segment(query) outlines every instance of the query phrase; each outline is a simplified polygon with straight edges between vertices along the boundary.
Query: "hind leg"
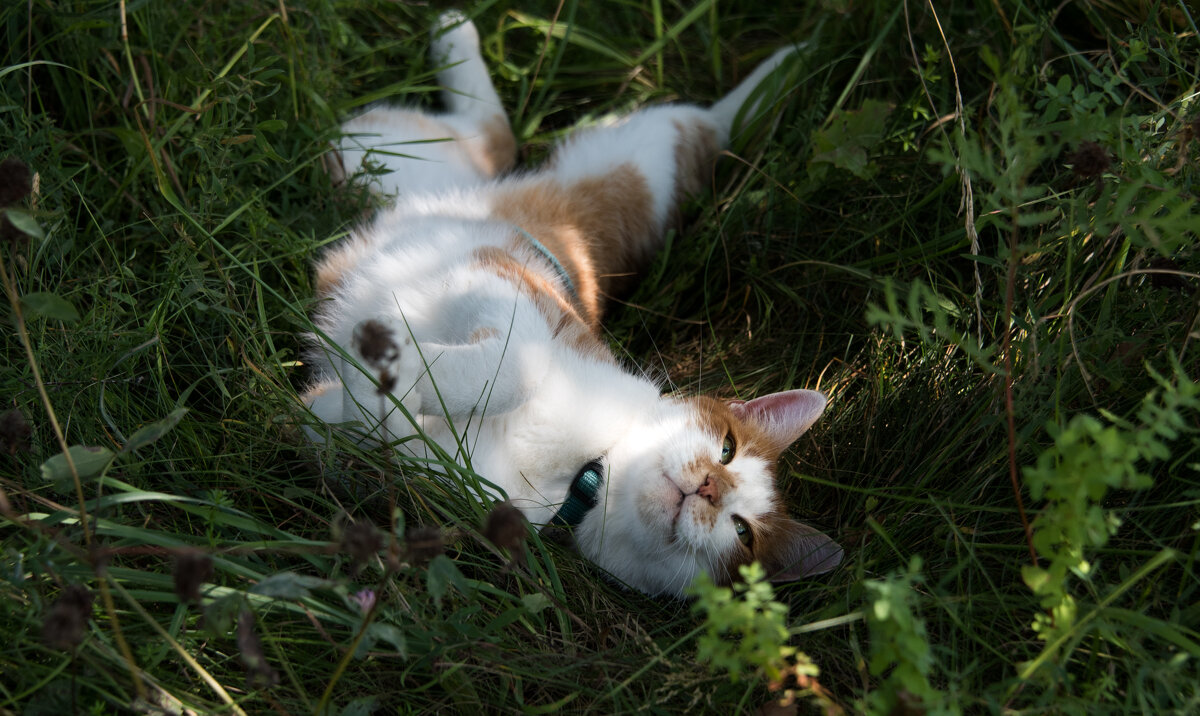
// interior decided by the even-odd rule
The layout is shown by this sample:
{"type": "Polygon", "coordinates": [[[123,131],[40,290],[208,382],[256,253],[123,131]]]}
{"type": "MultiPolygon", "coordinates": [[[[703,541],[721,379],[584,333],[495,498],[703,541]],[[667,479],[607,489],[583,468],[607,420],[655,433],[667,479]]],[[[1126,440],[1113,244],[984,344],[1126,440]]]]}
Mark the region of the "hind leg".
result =
{"type": "Polygon", "coordinates": [[[444,90],[442,96],[449,113],[441,118],[459,130],[458,141],[479,169],[489,178],[510,168],[515,160],[515,141],[505,113],[480,52],[479,35],[474,25],[457,11],[450,11],[441,16],[432,31],[431,60],[441,66],[437,78],[444,90]]]}
{"type": "Polygon", "coordinates": [[[681,200],[705,187],[717,156],[737,130],[739,115],[743,121],[753,117],[775,86],[760,87],[793,52],[792,47],[777,52],[760,65],[728,95],[708,108],[687,104],[664,105],[640,110],[605,126],[584,129],[570,138],[555,151],[551,172],[560,183],[566,185],[590,182],[607,177],[619,185],[628,183],[630,174],[638,176],[649,201],[648,232],[640,239],[652,243],[656,249],[661,232],[672,219],[681,200]]]}
{"type": "Polygon", "coordinates": [[[444,14],[433,30],[430,59],[442,67],[438,73],[448,113],[440,114],[399,107],[377,106],[343,123],[344,134],[326,165],[336,183],[361,172],[368,161],[383,168],[369,179],[383,194],[398,195],[477,184],[511,167],[515,158],[515,141],[479,50],[479,38],[475,27],[456,11],[444,14]]]}
{"type": "Polygon", "coordinates": [[[578,300],[588,323],[597,328],[609,298],[625,295],[635,284],[638,275],[662,244],[666,227],[673,222],[681,199],[703,187],[720,147],[722,135],[706,111],[696,106],[676,105],[641,110],[613,125],[582,130],[557,149],[545,170],[535,175],[505,181],[493,198],[492,214],[517,226],[535,237],[560,261],[577,288],[578,300]]]}
{"type": "Polygon", "coordinates": [[[597,326],[607,298],[627,292],[636,283],[636,276],[662,245],[665,230],[673,223],[681,201],[707,184],[717,155],[737,130],[738,118],[752,117],[774,86],[759,88],[793,51],[789,48],[774,54],[722,100],[708,108],[684,104],[659,106],[638,111],[614,122],[581,130],[557,148],[547,168],[539,174],[507,181],[494,199],[493,213],[535,235],[562,263],[579,289],[580,301],[589,322],[597,326]]]}

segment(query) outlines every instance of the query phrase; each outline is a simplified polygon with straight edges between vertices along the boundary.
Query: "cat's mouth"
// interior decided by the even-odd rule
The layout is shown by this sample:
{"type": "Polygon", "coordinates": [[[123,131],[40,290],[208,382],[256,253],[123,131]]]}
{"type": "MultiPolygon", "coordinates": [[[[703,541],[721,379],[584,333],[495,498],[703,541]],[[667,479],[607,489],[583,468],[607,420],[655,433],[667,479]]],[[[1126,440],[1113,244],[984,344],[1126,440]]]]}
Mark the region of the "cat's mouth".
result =
{"type": "Polygon", "coordinates": [[[681,517],[686,496],[684,492],[672,478],[668,473],[664,471],[661,475],[666,482],[675,492],[674,505],[668,504],[664,512],[669,513],[668,530],[668,542],[674,543],[678,538],[678,525],[681,517]]]}

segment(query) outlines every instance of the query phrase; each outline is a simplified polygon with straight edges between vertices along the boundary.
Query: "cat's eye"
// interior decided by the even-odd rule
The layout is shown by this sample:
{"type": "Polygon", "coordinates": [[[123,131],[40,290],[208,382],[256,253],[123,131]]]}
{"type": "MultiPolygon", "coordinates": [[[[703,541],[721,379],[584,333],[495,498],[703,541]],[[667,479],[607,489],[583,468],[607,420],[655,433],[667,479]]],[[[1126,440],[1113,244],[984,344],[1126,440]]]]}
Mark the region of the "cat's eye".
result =
{"type": "Polygon", "coordinates": [[[731,434],[727,434],[724,439],[720,457],[720,462],[723,466],[729,464],[733,458],[736,450],[736,446],[731,434]]]}
{"type": "Polygon", "coordinates": [[[750,547],[753,541],[753,535],[746,521],[738,516],[734,515],[732,519],[738,538],[745,547],[750,547]]]}

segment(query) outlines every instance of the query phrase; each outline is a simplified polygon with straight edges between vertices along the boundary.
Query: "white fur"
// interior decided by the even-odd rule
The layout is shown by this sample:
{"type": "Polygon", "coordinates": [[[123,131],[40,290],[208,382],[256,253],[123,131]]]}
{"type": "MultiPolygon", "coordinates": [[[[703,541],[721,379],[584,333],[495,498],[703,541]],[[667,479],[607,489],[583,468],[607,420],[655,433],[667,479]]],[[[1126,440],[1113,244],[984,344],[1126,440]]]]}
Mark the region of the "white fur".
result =
{"type": "MultiPolygon", "coordinates": [[[[618,366],[612,359],[559,341],[532,300],[507,280],[473,266],[470,257],[479,248],[512,246],[514,227],[491,217],[497,192],[532,177],[490,178],[467,158],[483,123],[503,113],[479,53],[477,31],[457,13],[448,13],[434,31],[433,58],[447,65],[439,74],[450,113],[439,116],[380,107],[346,123],[340,150],[349,173],[359,172],[368,156],[389,170],[378,180],[381,192],[395,197],[392,205],[355,236],[355,262],[316,314],[318,378],[307,399],[314,414],[325,423],[355,425],[360,434],[392,441],[420,430],[500,489],[536,526],[548,523],[566,497],[571,480],[587,461],[603,457],[607,473],[599,502],[574,533],[583,554],[627,584],[649,593],[679,594],[701,570],[716,571],[738,539],[732,516],[751,520],[774,507],[773,465],[751,454],[737,455],[729,467],[739,475],[739,487],[725,495],[712,528],[707,525],[708,503],[698,492],[705,477],[685,467],[698,459],[719,460],[724,436],[705,426],[693,402],[661,396],[659,386],[618,366]],[[377,394],[378,365],[370,369],[351,341],[355,327],[368,318],[390,328],[400,356],[382,368],[397,381],[391,395],[377,394]]],[[[631,163],[644,176],[652,196],[653,224],[661,231],[671,213],[675,187],[677,123],[709,125],[724,142],[743,101],[787,53],[779,53],[712,111],[685,105],[645,109],[611,126],[581,132],[559,149],[551,168],[532,178],[551,178],[564,186],[606,173],[621,163],[631,163]]],[[[550,282],[559,281],[555,269],[531,250],[527,266],[550,282]]],[[[400,448],[419,458],[432,450],[422,441],[408,440],[400,448]]]]}

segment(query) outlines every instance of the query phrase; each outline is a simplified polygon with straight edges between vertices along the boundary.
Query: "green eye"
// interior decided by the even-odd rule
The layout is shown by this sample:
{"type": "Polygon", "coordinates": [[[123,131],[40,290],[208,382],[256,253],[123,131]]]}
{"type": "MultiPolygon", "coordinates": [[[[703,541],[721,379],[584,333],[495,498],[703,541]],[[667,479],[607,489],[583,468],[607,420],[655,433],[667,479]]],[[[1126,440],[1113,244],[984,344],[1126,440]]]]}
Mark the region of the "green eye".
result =
{"type": "Polygon", "coordinates": [[[735,515],[732,518],[738,538],[744,546],[749,547],[753,540],[753,534],[745,520],[735,515]]]}
{"type": "Polygon", "coordinates": [[[728,434],[724,439],[720,458],[720,462],[723,466],[729,464],[733,458],[735,453],[735,444],[731,434],[728,434]]]}

